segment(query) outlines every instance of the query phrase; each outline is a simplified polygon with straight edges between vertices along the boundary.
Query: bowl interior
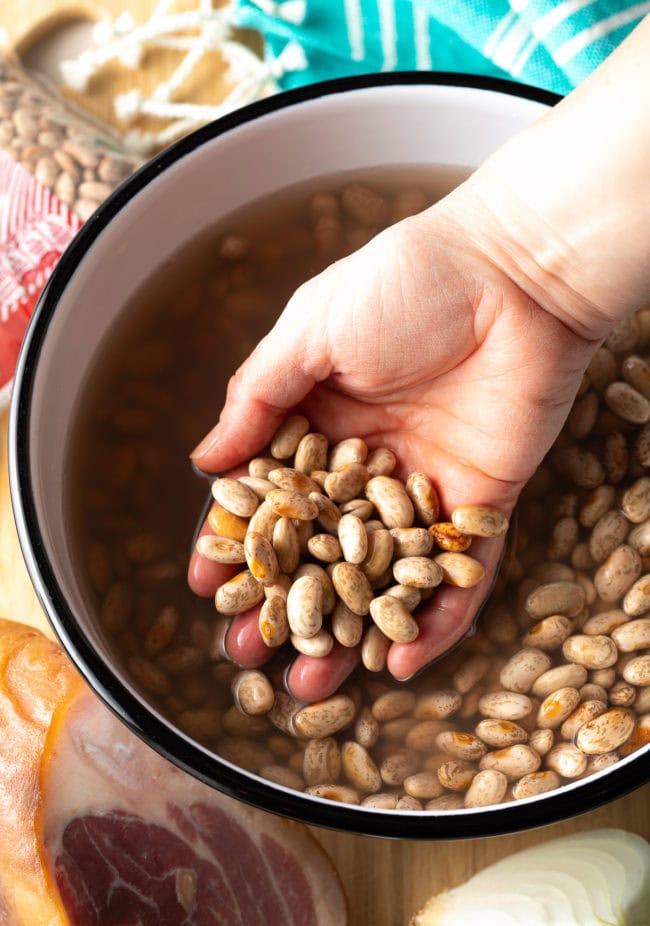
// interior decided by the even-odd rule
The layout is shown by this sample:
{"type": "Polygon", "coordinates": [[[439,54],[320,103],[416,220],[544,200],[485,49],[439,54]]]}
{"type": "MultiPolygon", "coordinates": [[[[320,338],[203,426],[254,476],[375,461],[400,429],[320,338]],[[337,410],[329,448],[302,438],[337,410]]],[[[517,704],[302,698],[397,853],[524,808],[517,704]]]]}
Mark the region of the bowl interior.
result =
{"type": "Polygon", "coordinates": [[[61,487],[65,481],[66,455],[78,399],[109,329],[135,291],[183,244],[224,215],[269,193],[314,177],[368,167],[433,164],[475,167],[512,133],[543,113],[544,104],[500,93],[463,87],[405,85],[378,87],[328,95],[281,109],[220,134],[180,158],[134,194],[126,206],[105,225],[101,212],[92,220],[101,230],[67,283],[50,321],[33,379],[29,433],[30,474],[42,542],[60,588],[92,646],[106,657],[106,646],[76,577],[61,487]]]}
{"type": "MultiPolygon", "coordinates": [[[[136,729],[153,716],[171,731],[171,757],[219,786],[223,784],[214,768],[229,765],[191,742],[148,704],[112,659],[109,645],[95,617],[96,609],[78,575],[64,494],[71,439],[79,398],[92,378],[94,365],[111,328],[142,284],[182,246],[222,217],[266,195],[314,178],[368,168],[432,165],[475,168],[508,137],[546,111],[546,104],[495,90],[415,82],[315,93],[312,98],[285,103],[281,97],[268,111],[251,119],[249,110],[180,144],[128,183],[86,226],[75,248],[61,263],[36,321],[37,339],[32,337],[22,361],[20,394],[30,389],[26,436],[28,472],[13,477],[18,496],[29,486],[34,511],[24,552],[40,593],[62,639],[93,685],[97,677],[83,653],[92,652],[103,663],[104,677],[117,680],[142,713],[139,722],[128,709],[121,713],[136,729]],[[64,623],[57,620],[56,600],[64,600],[73,620],[77,643],[71,643],[64,623]],[[212,761],[211,772],[196,769],[199,751],[212,761]]],[[[290,805],[296,794],[266,783],[264,791],[286,792],[279,809],[300,816],[290,805]]],[[[381,812],[349,807],[336,811],[351,816],[382,816],[381,812]]],[[[300,800],[332,809],[330,803],[300,795],[300,800]]],[[[14,418],[26,413],[25,395],[21,396],[14,418]]],[[[476,815],[476,811],[445,812],[444,817],[476,815]]],[[[238,779],[256,777],[231,767],[238,779]]],[[[374,827],[358,822],[360,831],[371,832],[374,827]]],[[[491,811],[513,815],[512,808],[491,811]]]]}

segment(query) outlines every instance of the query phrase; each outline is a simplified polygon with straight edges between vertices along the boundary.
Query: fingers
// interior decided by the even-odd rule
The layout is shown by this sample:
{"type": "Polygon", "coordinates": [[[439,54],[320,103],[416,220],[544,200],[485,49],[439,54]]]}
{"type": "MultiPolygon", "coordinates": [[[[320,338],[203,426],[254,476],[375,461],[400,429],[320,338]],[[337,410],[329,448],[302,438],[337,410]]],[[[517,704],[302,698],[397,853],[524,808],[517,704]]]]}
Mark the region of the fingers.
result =
{"type": "Polygon", "coordinates": [[[286,685],[290,693],[298,700],[308,702],[318,701],[328,697],[336,692],[360,661],[360,647],[347,648],[336,641],[331,651],[327,656],[317,658],[301,655],[295,660],[286,676],[286,685]]]}
{"type": "Polygon", "coordinates": [[[259,620],[260,606],[258,605],[234,618],[225,638],[225,650],[229,659],[242,668],[256,668],[266,663],[274,654],[274,649],[267,647],[264,642],[259,631],[259,620]]]}
{"type": "Polygon", "coordinates": [[[417,618],[420,630],[417,638],[411,643],[393,643],[388,654],[387,668],[398,681],[406,681],[461,640],[470,630],[479,611],[490,593],[504,546],[504,541],[475,541],[471,554],[483,563],[486,570],[486,577],[471,590],[442,585],[437,588],[430,602],[422,606],[422,610],[417,618]]]}
{"type": "MultiPolygon", "coordinates": [[[[226,582],[236,574],[242,568],[238,566],[226,565],[213,562],[200,555],[193,548],[188,568],[187,581],[192,591],[199,596],[207,598],[214,596],[218,587],[226,582]]],[[[214,533],[211,529],[206,518],[199,531],[196,539],[201,536],[214,533]]]]}
{"type": "Polygon", "coordinates": [[[191,454],[192,460],[204,471],[223,471],[258,453],[268,442],[288,411],[296,406],[309,392],[317,381],[325,380],[330,373],[327,351],[327,342],[322,325],[318,331],[308,322],[313,316],[314,304],[323,302],[322,288],[316,279],[298,289],[276,324],[232,378],[228,388],[225,405],[218,423],[191,454]]]}
{"type": "MultiPolygon", "coordinates": [[[[286,679],[286,687],[296,700],[307,702],[317,701],[328,697],[336,692],[360,661],[360,647],[346,648],[335,642],[333,649],[327,656],[318,658],[299,655],[288,671],[286,679]]],[[[256,606],[234,619],[226,635],[225,648],[228,658],[242,668],[255,668],[263,665],[273,657],[276,651],[265,645],[259,632],[259,617],[260,607],[256,606]]]]}

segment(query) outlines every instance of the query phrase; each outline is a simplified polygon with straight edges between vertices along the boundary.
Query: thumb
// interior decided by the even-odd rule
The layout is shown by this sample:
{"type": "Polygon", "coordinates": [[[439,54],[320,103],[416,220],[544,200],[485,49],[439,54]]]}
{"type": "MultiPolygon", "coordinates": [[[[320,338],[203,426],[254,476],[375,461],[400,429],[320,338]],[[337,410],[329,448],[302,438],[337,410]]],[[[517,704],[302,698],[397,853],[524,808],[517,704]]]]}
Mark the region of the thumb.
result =
{"type": "Polygon", "coordinates": [[[229,383],[224,407],[217,424],[191,453],[191,459],[202,471],[215,472],[227,470],[258,453],[269,441],[288,411],[294,408],[310,391],[315,383],[327,379],[331,371],[325,325],[316,325],[315,318],[325,319],[327,302],[322,281],[317,277],[300,287],[292,297],[274,327],[232,377],[229,383]]]}

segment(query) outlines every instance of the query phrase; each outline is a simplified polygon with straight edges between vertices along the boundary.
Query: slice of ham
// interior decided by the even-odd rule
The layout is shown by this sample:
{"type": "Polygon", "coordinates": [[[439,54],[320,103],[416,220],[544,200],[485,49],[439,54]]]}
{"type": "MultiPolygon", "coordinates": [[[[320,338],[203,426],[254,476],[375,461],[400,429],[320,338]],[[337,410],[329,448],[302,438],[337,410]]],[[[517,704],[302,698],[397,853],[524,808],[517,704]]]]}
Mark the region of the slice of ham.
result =
{"type": "Polygon", "coordinates": [[[341,886],[329,860],[306,828],[258,811],[225,797],[174,767],[138,739],[109,712],[80,679],[58,646],[30,628],[0,619],[0,841],[0,922],[9,926],[210,926],[343,926],[348,920],[341,886]]]}

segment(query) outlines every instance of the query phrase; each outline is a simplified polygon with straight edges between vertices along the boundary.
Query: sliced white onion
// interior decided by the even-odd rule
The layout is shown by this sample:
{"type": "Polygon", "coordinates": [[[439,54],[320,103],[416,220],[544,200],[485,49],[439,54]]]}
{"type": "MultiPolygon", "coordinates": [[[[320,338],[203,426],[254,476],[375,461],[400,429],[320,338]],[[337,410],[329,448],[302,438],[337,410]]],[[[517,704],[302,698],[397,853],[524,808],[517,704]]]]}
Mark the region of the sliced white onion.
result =
{"type": "Polygon", "coordinates": [[[563,837],[507,857],[483,870],[463,885],[433,897],[411,921],[411,926],[513,926],[646,926],[650,923],[650,844],[639,835],[616,829],[600,829],[563,837]]]}

